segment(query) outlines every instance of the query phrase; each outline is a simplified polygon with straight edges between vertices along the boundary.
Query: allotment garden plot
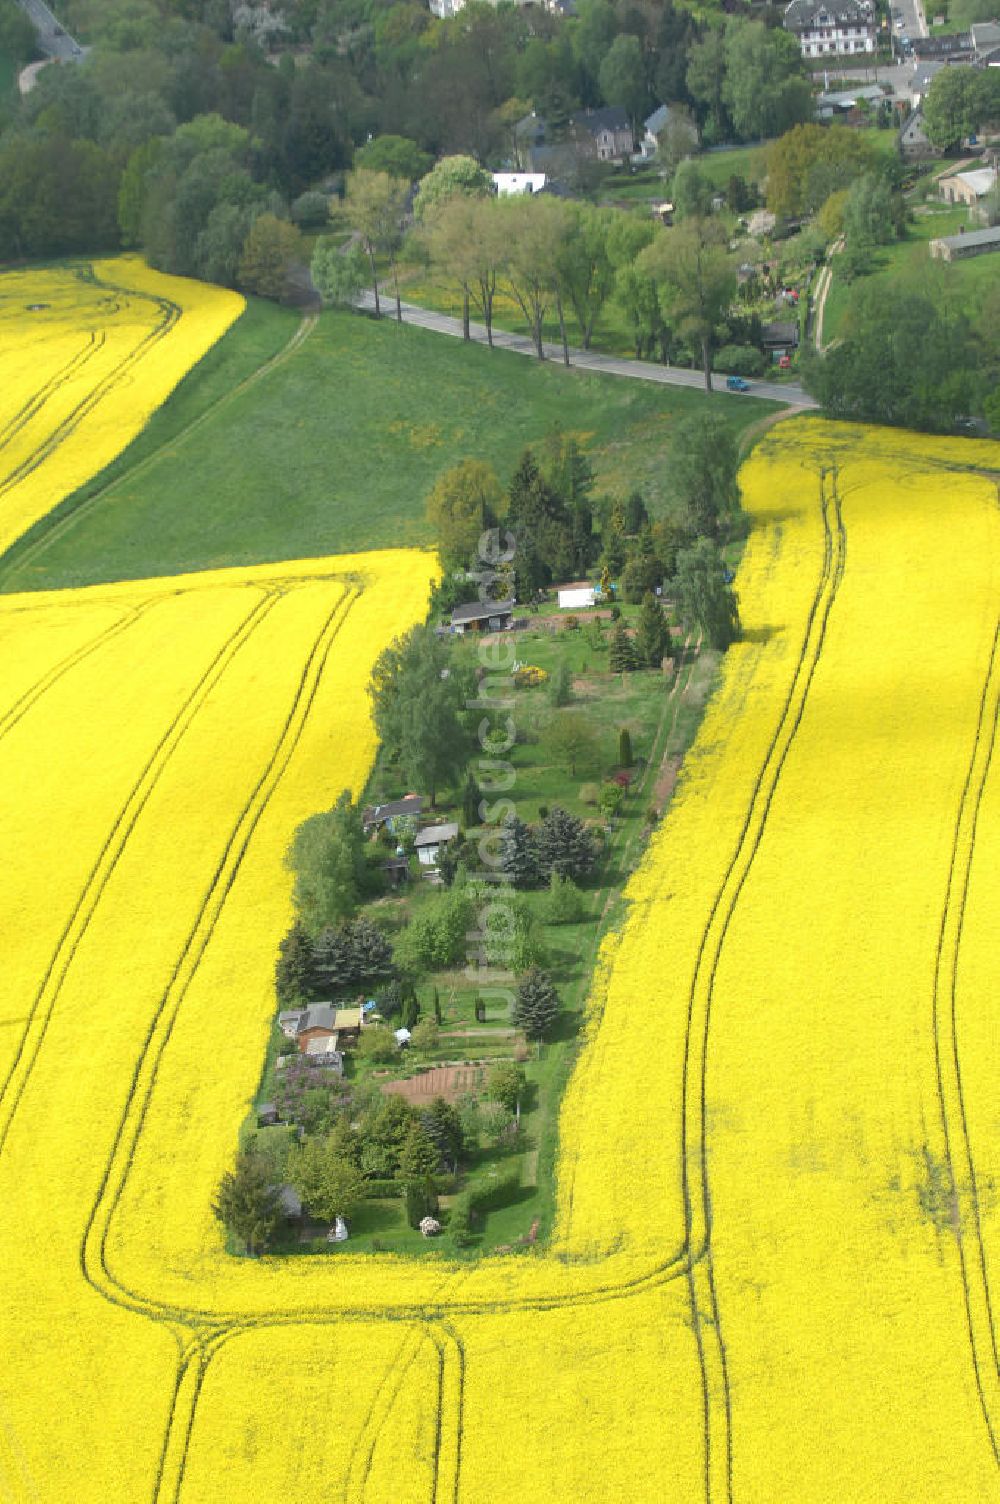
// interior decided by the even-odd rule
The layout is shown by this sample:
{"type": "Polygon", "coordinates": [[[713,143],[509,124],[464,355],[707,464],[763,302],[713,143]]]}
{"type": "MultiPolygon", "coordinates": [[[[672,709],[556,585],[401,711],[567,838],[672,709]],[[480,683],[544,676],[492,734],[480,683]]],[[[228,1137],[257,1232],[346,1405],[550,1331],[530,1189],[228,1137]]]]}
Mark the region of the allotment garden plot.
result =
{"type": "Polygon", "coordinates": [[[136,256],[0,275],[0,344],[3,350],[3,380],[0,386],[0,553],[124,449],[182,378],[239,316],[245,302],[237,293],[151,271],[136,256]]]}
{"type": "Polygon", "coordinates": [[[246,1260],[227,1255],[209,1204],[256,1086],[274,1007],[272,960],[291,908],[281,856],[294,823],[365,778],[373,750],[363,683],[380,645],[423,613],[432,563],[422,555],[372,556],[5,600],[0,606],[0,783],[4,842],[3,931],[16,937],[1,1006],[0,1192],[4,1195],[0,1479],[11,1498],[207,1504],[220,1498],[489,1503],[604,1499],[819,1504],[843,1498],[847,1456],[851,1504],[1000,1501],[992,1273],[997,1252],[996,1038],[990,957],[999,879],[995,739],[1000,680],[996,640],[1000,540],[995,447],[808,421],[781,425],[744,468],[745,501],[755,521],[738,581],[746,639],[733,650],[670,809],[630,886],[630,918],[602,952],[584,1048],[563,1104],[556,1227],[549,1246],[467,1263],[378,1255],[246,1260]]]}

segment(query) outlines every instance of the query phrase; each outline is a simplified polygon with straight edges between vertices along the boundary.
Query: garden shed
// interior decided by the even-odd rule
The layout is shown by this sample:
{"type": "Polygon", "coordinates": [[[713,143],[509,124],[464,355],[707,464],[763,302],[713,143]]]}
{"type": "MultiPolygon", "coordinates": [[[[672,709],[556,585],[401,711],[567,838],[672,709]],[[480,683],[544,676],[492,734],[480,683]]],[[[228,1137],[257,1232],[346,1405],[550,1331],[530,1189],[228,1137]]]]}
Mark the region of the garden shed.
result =
{"type": "Polygon", "coordinates": [[[495,632],[512,629],[515,601],[512,599],[498,602],[477,602],[460,605],[453,610],[451,618],[451,627],[454,632],[463,633],[470,630],[495,632]]]}
{"type": "Polygon", "coordinates": [[[451,822],[427,828],[418,833],[414,843],[420,865],[433,866],[437,864],[440,851],[458,836],[459,830],[457,823],[451,822]]]}

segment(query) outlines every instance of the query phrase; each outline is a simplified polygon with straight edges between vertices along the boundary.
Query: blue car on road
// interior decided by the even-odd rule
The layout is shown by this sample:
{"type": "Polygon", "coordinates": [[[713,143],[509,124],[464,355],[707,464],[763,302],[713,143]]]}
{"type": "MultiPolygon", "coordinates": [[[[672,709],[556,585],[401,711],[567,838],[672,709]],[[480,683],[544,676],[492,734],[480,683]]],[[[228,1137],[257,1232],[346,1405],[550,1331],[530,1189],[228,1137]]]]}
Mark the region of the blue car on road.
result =
{"type": "Polygon", "coordinates": [[[742,392],[750,391],[750,383],[742,377],[731,375],[726,378],[726,387],[727,391],[742,392]]]}

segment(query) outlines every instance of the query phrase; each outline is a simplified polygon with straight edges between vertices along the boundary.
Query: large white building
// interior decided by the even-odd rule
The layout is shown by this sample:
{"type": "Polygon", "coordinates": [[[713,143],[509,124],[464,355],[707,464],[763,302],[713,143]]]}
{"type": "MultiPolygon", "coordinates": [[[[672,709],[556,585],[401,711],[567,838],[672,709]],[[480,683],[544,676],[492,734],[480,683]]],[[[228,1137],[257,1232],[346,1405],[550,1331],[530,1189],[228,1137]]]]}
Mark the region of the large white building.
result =
{"type": "Polygon", "coordinates": [[[876,31],[871,0],[808,0],[791,0],[785,10],[783,26],[797,36],[803,57],[873,53],[876,45],[876,31]]]}

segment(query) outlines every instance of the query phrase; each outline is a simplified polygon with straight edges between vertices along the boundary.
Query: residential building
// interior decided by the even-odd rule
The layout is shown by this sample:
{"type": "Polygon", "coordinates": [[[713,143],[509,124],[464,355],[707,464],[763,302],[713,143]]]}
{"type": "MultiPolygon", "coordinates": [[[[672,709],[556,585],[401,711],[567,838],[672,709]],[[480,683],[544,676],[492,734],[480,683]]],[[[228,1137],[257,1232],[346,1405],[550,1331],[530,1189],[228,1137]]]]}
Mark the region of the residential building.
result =
{"type": "Polygon", "coordinates": [[[952,236],[935,239],[930,242],[930,253],[932,257],[948,261],[964,260],[977,255],[1000,252],[1000,225],[962,233],[952,236]]]}
{"type": "Polygon", "coordinates": [[[773,321],[763,324],[761,332],[761,343],[765,351],[774,355],[791,354],[799,345],[799,327],[796,321],[773,321]]]}
{"type": "Polygon", "coordinates": [[[560,609],[578,610],[593,607],[595,603],[595,591],[592,586],[584,584],[565,587],[558,590],[558,604],[560,609]]]}
{"type": "Polygon", "coordinates": [[[303,1052],[309,1064],[318,1066],[332,1071],[335,1075],[342,1076],[344,1072],[344,1058],[339,1046],[339,1033],[326,1036],[319,1036],[309,1039],[303,1052]]]}
{"type": "Polygon", "coordinates": [[[873,53],[876,45],[876,30],[871,0],[821,0],[791,0],[785,9],[783,26],[797,37],[803,57],[873,53]]]}
{"type": "Polygon", "coordinates": [[[697,150],[699,139],[697,128],[690,116],[684,110],[678,114],[676,107],[661,104],[644,122],[643,134],[635,160],[646,162],[653,160],[657,152],[661,135],[668,125],[673,125],[689,136],[691,153],[697,150]]]}
{"type": "Polygon", "coordinates": [[[545,144],[548,132],[548,122],[533,110],[515,123],[514,130],[515,152],[519,168],[533,167],[529,160],[529,155],[533,149],[541,147],[545,144]]]}
{"type": "Polygon", "coordinates": [[[277,1201],[278,1207],[283,1217],[289,1221],[296,1221],[302,1218],[304,1214],[303,1202],[292,1185],[284,1184],[278,1190],[277,1201]]]}
{"type": "Polygon", "coordinates": [[[356,1038],[362,1026],[362,1011],[360,1007],[340,1008],[327,1001],[308,1004],[300,1013],[295,1035],[300,1053],[308,1055],[313,1042],[331,1039],[335,1041],[333,1048],[337,1048],[338,1036],[344,1036],[348,1039],[356,1038]]]}
{"type": "Polygon", "coordinates": [[[776,227],[777,221],[776,216],[771,210],[760,209],[752,212],[747,219],[746,226],[748,234],[755,238],[762,238],[773,233],[776,227]]]}
{"type": "Polygon", "coordinates": [[[938,155],[937,150],[926,135],[922,110],[915,108],[899,131],[898,142],[900,153],[904,160],[918,160],[938,155]]]}
{"type": "Polygon", "coordinates": [[[639,149],[642,156],[648,159],[654,156],[658,148],[660,134],[665,129],[670,117],[670,107],[662,103],[644,122],[644,131],[639,149]]]}
{"type": "Polygon", "coordinates": [[[634,149],[634,138],[631,125],[625,110],[617,106],[576,112],[571,118],[572,134],[577,145],[589,154],[604,162],[620,161],[631,156],[634,149]]]}

